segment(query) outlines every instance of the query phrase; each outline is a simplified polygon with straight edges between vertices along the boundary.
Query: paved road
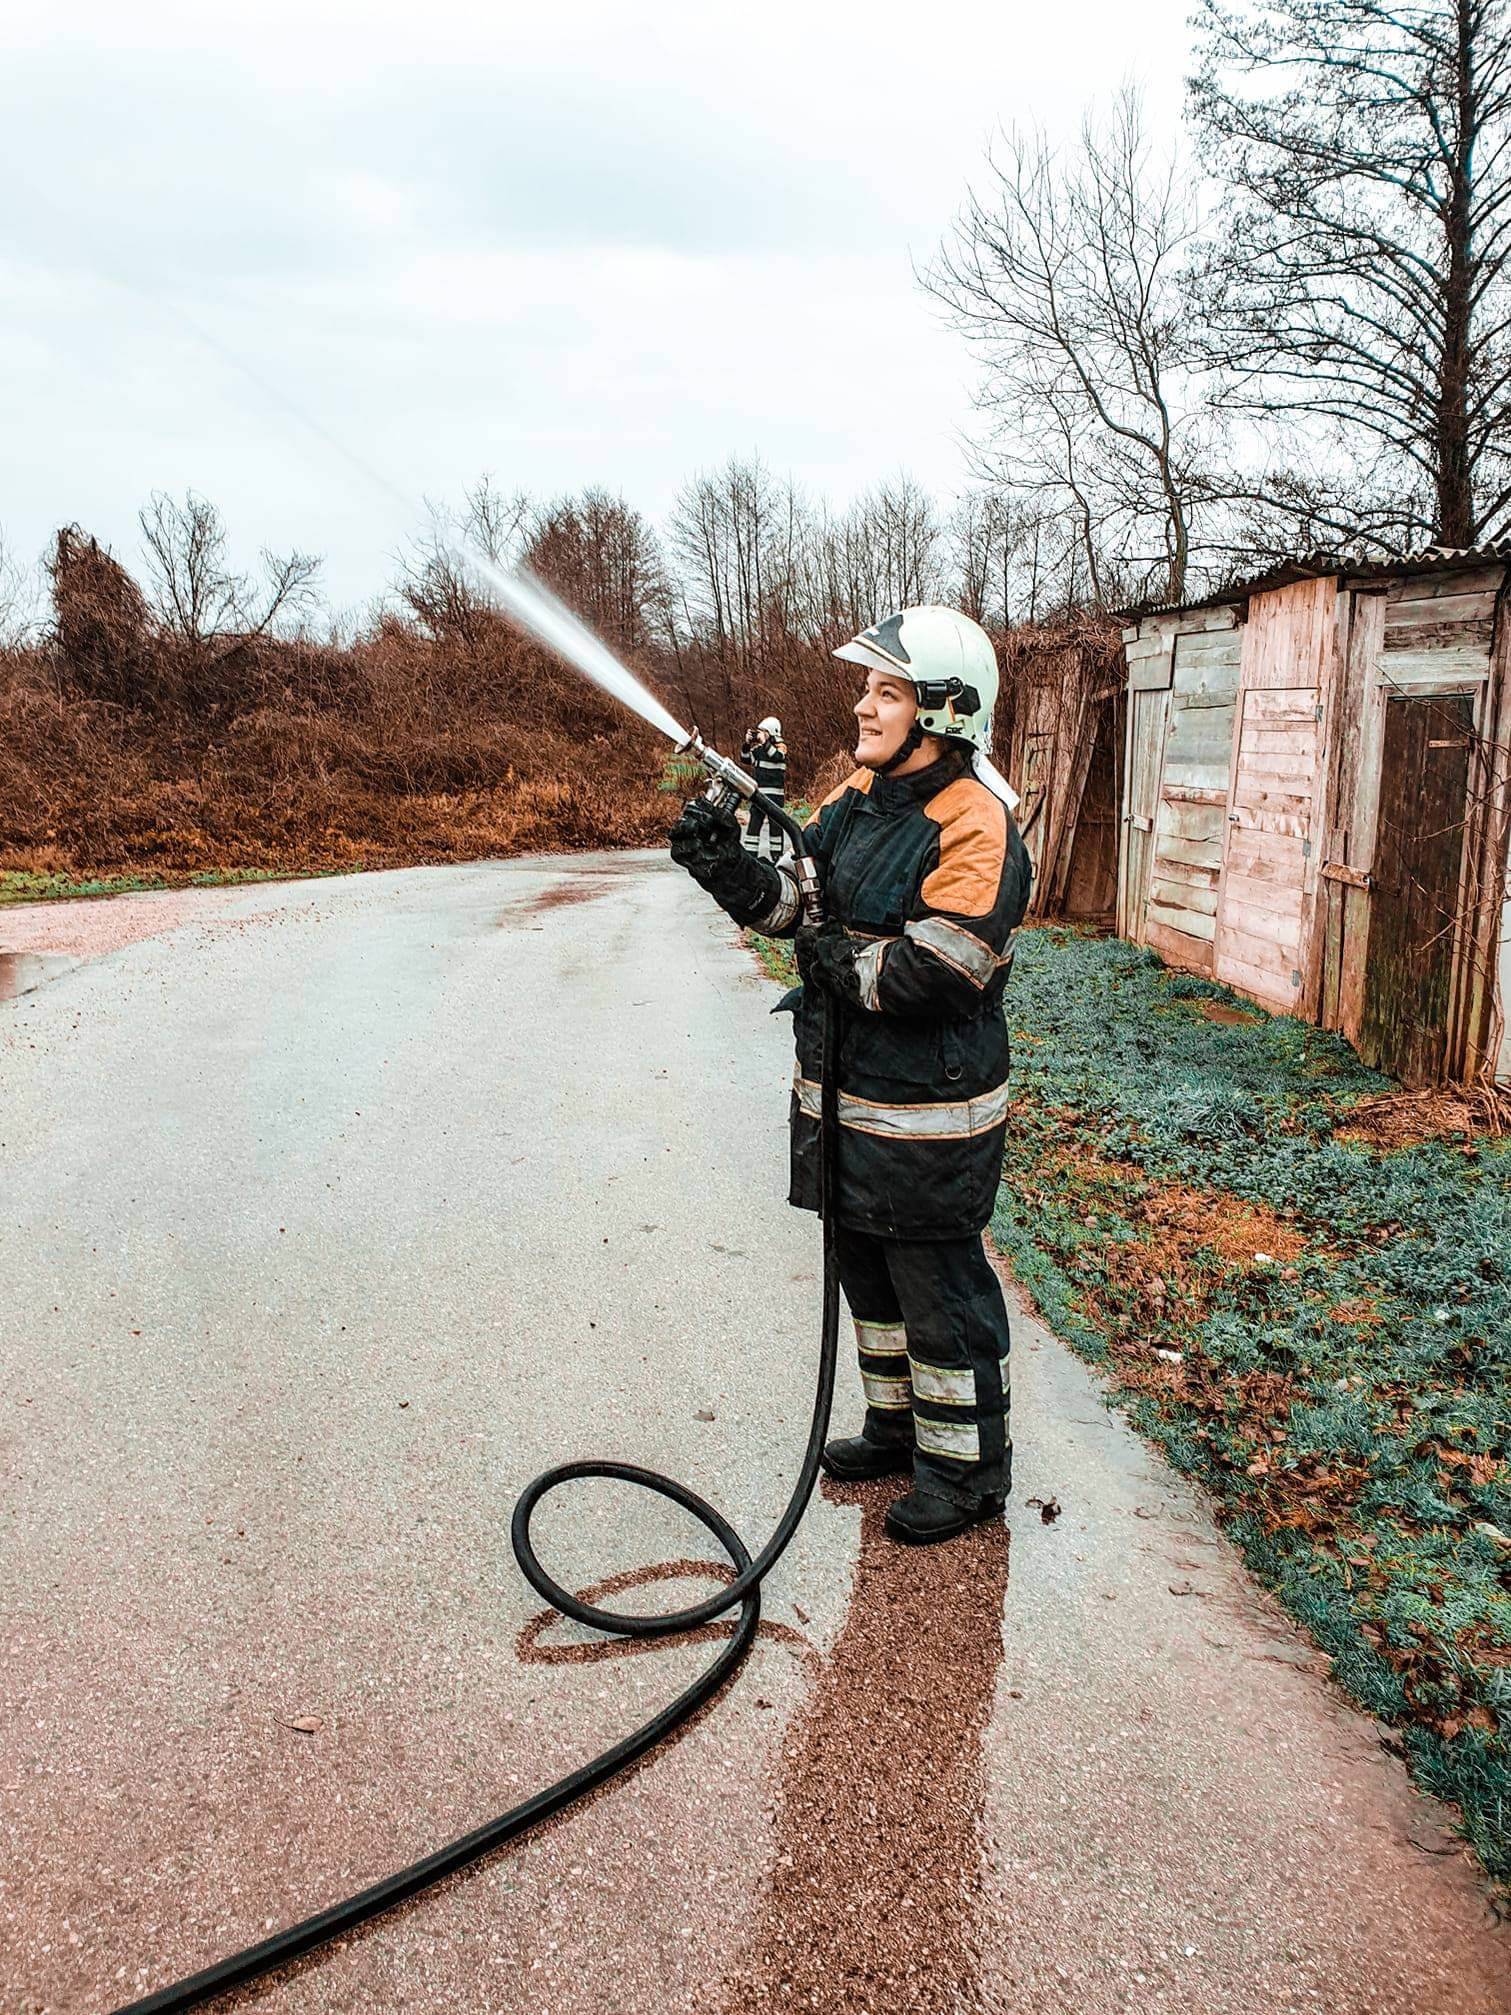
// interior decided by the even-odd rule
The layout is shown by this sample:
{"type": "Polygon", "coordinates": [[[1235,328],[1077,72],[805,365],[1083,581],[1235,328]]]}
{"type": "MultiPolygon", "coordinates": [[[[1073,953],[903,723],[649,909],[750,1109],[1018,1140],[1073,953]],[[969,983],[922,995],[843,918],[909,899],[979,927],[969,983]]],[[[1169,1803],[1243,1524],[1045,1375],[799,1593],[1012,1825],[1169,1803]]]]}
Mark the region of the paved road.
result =
{"type": "MultiPolygon", "coordinates": [[[[0,1007],[0,1395],[0,1796],[0,2006],[32,2014],[105,2009],[334,1898],[495,1811],[632,1723],[708,1654],[706,1646],[611,1655],[539,1617],[506,1545],[511,1500],[546,1461],[611,1451],[683,1474],[759,1537],[783,1503],[804,1421],[817,1299],[815,1228],[781,1203],[789,1036],[749,958],[681,876],[645,856],[504,863],[139,902],[128,928],[113,904],[0,913],[0,977],[27,988],[0,1007]]],[[[1022,1494],[1005,1534],[919,1558],[880,1538],[881,1493],[837,1493],[815,1507],[769,1594],[766,1637],[737,1689],[673,1748],[581,1814],[240,2002],[283,2011],[724,2011],[801,2006],[889,2015],[959,2006],[1069,2015],[1104,2009],[1500,2015],[1511,2008],[1507,1943],[1435,1817],[1238,1567],[1198,1501],[1101,1407],[1089,1377],[1025,1315],[1015,1345],[1022,1494]]],[[[636,1581],[703,1546],[672,1514],[603,1489],[540,1525],[564,1579],[636,1581]]]]}

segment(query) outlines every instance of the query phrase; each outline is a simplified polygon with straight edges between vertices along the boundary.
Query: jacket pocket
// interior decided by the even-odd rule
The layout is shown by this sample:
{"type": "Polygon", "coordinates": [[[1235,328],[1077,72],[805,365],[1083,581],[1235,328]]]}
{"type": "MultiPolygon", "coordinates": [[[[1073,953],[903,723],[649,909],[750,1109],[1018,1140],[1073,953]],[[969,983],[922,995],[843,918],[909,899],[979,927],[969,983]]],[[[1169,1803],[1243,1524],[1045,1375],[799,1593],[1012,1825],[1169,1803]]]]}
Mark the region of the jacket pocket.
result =
{"type": "Polygon", "coordinates": [[[878,1013],[852,1017],[847,1025],[843,1054],[842,1083],[849,1089],[899,1102],[938,1097],[940,1063],[937,1031],[926,1024],[912,1023],[878,1013]],[[868,1087],[886,1087],[882,1090],[868,1091],[868,1087]]]}

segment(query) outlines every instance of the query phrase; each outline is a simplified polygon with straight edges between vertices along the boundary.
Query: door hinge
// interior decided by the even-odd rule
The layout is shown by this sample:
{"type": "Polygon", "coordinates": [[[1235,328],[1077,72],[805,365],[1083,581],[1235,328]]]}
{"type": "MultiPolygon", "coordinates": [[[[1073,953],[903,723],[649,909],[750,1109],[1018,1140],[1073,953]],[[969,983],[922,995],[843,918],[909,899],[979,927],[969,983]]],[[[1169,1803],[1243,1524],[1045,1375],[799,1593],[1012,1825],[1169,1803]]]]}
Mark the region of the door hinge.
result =
{"type": "Polygon", "coordinates": [[[1303,839],[1302,844],[1303,858],[1311,858],[1312,848],[1311,843],[1309,839],[1303,839]]]}
{"type": "Polygon", "coordinates": [[[1328,863],[1322,865],[1321,874],[1324,879],[1355,889],[1368,890],[1373,886],[1372,879],[1368,872],[1358,870],[1342,863],[1328,863]]]}

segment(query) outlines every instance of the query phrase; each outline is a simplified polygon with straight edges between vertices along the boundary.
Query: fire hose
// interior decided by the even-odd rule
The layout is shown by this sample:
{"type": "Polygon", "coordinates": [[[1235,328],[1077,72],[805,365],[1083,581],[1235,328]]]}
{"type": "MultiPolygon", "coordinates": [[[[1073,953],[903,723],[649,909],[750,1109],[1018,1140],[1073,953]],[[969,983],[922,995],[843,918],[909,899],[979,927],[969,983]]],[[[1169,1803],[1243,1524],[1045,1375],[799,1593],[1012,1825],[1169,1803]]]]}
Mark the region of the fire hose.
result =
{"type": "MultiPolygon", "coordinates": [[[[840,1296],[834,1242],[834,1199],[840,1007],[826,998],[821,1105],[820,1201],[823,1241],[823,1283],[819,1362],[807,1443],[793,1492],[768,1542],[754,1559],[730,1521],[696,1491],[659,1471],[616,1461],[582,1461],[553,1466],[531,1481],[516,1503],[511,1524],[511,1545],[524,1578],[546,1602],[566,1617],[607,1634],[639,1639],[669,1638],[701,1627],[739,1607],[733,1631],[713,1662],[667,1705],[612,1747],[514,1807],[357,1893],[221,1961],[116,2010],[114,2015],[171,2015],[204,2005],[292,1962],[404,1903],[447,1877],[502,1848],[595,1791],[657,1746],[724,1689],[744,1663],[760,1622],[762,1584],[787,1549],[801,1521],[816,1482],[835,1384],[840,1296]],[[733,1578],[705,1600],[661,1614],[624,1615],[584,1601],[559,1584],[541,1564],[531,1538],[531,1518],[544,1497],[569,1484],[596,1478],[629,1484],[664,1497],[695,1517],[719,1543],[733,1570],[733,1578]]],[[[802,830],[784,808],[757,791],[749,778],[693,734],[684,745],[710,771],[709,800],[729,810],[738,799],[757,802],[791,841],[804,919],[815,924],[822,916],[817,882],[802,830]]]]}

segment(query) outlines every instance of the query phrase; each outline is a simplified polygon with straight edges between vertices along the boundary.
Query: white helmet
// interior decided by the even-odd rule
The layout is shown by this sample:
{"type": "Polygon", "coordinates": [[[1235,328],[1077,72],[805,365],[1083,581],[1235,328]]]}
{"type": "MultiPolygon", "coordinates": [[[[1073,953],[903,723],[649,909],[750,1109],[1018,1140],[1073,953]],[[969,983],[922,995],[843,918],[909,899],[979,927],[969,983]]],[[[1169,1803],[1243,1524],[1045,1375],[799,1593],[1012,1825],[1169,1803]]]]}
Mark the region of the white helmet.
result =
{"type": "Polygon", "coordinates": [[[832,653],[836,658],[908,679],[918,695],[918,726],[923,732],[966,743],[984,753],[989,749],[992,719],[1000,684],[996,654],[990,638],[981,626],[956,610],[934,604],[909,608],[881,620],[832,653]]]}
{"type": "Polygon", "coordinates": [[[781,734],[781,723],[776,717],[767,717],[758,723],[757,732],[770,734],[779,738],[781,734]]]}

